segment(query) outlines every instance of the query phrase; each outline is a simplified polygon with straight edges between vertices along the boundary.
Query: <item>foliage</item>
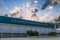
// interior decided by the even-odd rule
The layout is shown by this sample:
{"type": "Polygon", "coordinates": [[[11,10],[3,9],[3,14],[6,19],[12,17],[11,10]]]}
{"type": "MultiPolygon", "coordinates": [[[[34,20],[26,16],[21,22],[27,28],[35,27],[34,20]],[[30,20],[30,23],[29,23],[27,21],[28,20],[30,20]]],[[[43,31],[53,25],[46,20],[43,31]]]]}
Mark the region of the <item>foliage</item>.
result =
{"type": "Polygon", "coordinates": [[[57,35],[56,32],[49,32],[48,35],[51,36],[56,36],[57,35]]]}
{"type": "Polygon", "coordinates": [[[27,31],[28,36],[39,36],[39,33],[36,31],[28,30],[30,31],[27,31]]]}

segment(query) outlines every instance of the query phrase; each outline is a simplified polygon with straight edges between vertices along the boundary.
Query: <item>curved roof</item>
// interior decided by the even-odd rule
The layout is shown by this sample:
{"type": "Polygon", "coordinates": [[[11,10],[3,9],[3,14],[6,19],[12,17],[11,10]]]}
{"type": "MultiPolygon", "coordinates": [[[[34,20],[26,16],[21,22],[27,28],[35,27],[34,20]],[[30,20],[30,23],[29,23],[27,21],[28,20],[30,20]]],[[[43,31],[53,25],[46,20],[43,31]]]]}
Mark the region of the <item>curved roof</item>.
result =
{"type": "MultiPolygon", "coordinates": [[[[34,26],[43,27],[54,28],[54,24],[50,23],[39,22],[27,20],[16,18],[6,17],[4,16],[0,16],[0,23],[5,23],[14,24],[25,25],[34,26]]],[[[57,26],[56,24],[57,28],[59,27],[57,26]]]]}

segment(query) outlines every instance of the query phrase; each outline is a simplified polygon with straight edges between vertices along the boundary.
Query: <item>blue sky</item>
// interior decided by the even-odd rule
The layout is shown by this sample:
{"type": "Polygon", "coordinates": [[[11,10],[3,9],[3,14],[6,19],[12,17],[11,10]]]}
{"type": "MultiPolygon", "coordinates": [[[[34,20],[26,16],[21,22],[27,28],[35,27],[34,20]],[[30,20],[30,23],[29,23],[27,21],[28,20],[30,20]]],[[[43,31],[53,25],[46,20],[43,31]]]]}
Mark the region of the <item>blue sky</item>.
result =
{"type": "Polygon", "coordinates": [[[19,18],[22,15],[23,16],[23,19],[28,19],[29,20],[45,21],[48,20],[49,21],[53,20],[56,16],[60,15],[60,0],[58,0],[59,2],[57,5],[54,5],[54,6],[48,5],[44,10],[39,9],[41,8],[42,5],[46,2],[46,0],[0,0],[0,15],[8,14],[10,16],[18,11],[18,13],[14,15],[13,17],[16,17],[19,18]],[[34,11],[34,9],[37,9],[39,11],[35,12],[35,13],[37,16],[35,18],[31,17],[32,14],[33,14],[32,11],[34,11]],[[38,19],[37,18],[38,17],[38,19]],[[38,20],[39,19],[39,20],[38,20]]]}

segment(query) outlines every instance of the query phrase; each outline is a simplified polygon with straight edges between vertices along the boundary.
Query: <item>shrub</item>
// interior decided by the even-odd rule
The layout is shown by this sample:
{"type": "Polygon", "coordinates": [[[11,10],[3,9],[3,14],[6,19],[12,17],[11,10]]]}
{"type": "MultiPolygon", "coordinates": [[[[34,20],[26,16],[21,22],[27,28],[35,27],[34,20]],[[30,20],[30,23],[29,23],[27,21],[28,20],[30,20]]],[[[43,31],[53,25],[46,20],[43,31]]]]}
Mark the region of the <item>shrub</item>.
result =
{"type": "Polygon", "coordinates": [[[39,33],[36,31],[34,31],[34,35],[37,36],[39,36],[39,33]]]}
{"type": "Polygon", "coordinates": [[[30,31],[27,31],[28,36],[39,36],[39,33],[36,31],[28,30],[30,31]]]}
{"type": "Polygon", "coordinates": [[[35,36],[33,34],[35,33],[31,30],[26,32],[28,33],[27,34],[30,36],[35,36]]]}
{"type": "Polygon", "coordinates": [[[48,35],[51,36],[56,36],[57,35],[56,32],[49,32],[48,35]]]}

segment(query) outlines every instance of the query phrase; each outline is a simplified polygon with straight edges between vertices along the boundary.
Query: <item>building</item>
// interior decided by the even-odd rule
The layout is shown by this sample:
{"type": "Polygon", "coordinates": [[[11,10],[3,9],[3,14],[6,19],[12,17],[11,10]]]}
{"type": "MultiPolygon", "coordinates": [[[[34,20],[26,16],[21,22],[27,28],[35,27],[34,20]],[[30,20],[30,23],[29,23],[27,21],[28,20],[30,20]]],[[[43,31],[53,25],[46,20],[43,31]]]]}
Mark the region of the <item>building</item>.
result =
{"type": "Polygon", "coordinates": [[[60,36],[60,16],[59,15],[57,19],[55,19],[55,24],[59,25],[59,28],[57,29],[56,30],[57,34],[58,32],[60,36]]]}
{"type": "Polygon", "coordinates": [[[56,19],[55,20],[55,24],[60,25],[60,16],[56,19]]]}
{"type": "Polygon", "coordinates": [[[17,37],[26,36],[26,32],[29,30],[38,31],[41,35],[42,33],[46,34],[50,32],[55,32],[57,30],[54,28],[58,28],[58,26],[54,24],[50,23],[39,22],[27,20],[15,18],[6,17],[4,16],[0,16],[0,37],[17,37]]]}

